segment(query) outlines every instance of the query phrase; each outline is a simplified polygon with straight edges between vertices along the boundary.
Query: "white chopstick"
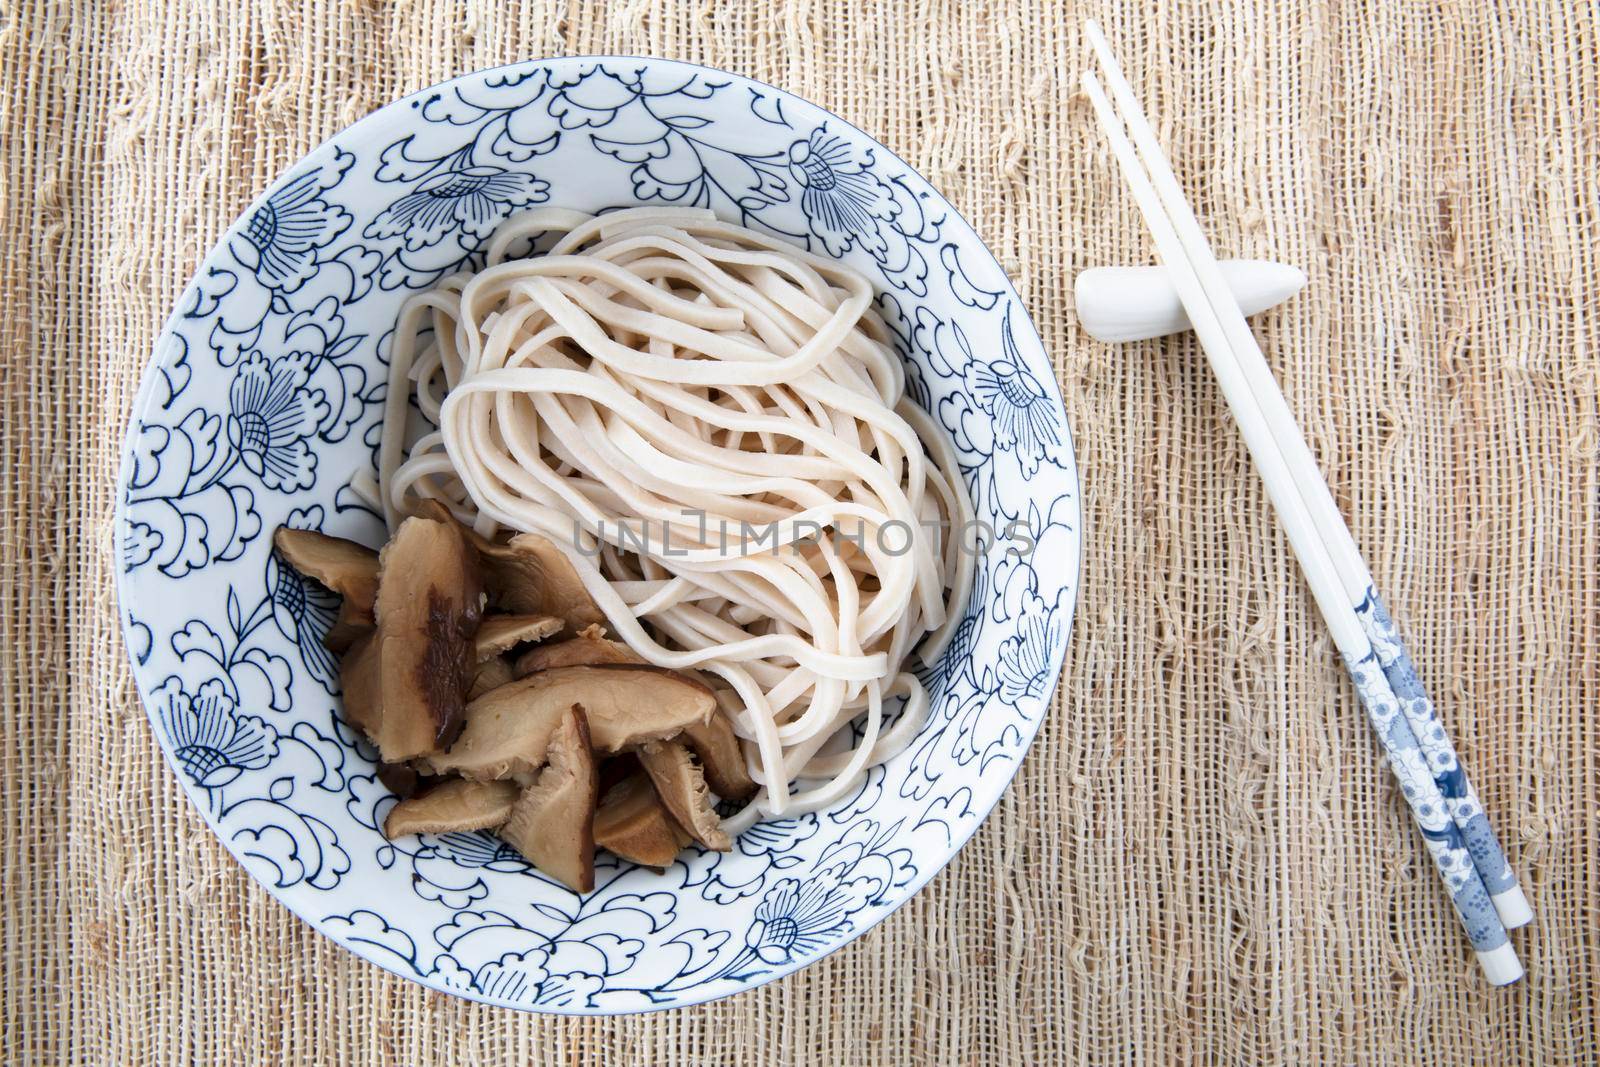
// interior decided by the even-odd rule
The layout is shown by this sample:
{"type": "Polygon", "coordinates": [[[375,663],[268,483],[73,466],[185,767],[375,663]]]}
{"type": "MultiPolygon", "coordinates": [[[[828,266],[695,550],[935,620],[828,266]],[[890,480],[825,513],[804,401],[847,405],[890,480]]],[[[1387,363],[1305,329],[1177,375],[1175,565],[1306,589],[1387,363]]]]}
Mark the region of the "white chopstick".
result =
{"type": "MultiPolygon", "coordinates": [[[[1362,697],[1363,704],[1388,756],[1486,974],[1495,985],[1515,981],[1523,971],[1479,876],[1450,817],[1449,810],[1425,762],[1418,765],[1419,748],[1364,629],[1349,602],[1334,559],[1296,485],[1295,475],[1279,448],[1235,354],[1218,311],[1207,298],[1201,270],[1192,261],[1106,95],[1093,74],[1085,72],[1082,82],[1171,276],[1296,553],[1316,601],[1362,697]]],[[[1101,37],[1096,47],[1110,77],[1126,86],[1101,37]]],[[[1124,117],[1137,133],[1144,116],[1136,111],[1124,117]]],[[[1091,38],[1099,37],[1097,28],[1090,24],[1091,38]]],[[[1154,146],[1152,135],[1140,139],[1154,146]]]]}
{"type": "Polygon", "coordinates": [[[1088,38],[1106,74],[1107,83],[1177,235],[1226,336],[1227,342],[1294,480],[1331,559],[1347,599],[1372,644],[1416,738],[1424,744],[1434,778],[1465,841],[1502,923],[1509,929],[1530,923],[1533,914],[1444,728],[1377,591],[1374,580],[1236,300],[1139,103],[1098,26],[1091,20],[1085,25],[1088,38]]]}

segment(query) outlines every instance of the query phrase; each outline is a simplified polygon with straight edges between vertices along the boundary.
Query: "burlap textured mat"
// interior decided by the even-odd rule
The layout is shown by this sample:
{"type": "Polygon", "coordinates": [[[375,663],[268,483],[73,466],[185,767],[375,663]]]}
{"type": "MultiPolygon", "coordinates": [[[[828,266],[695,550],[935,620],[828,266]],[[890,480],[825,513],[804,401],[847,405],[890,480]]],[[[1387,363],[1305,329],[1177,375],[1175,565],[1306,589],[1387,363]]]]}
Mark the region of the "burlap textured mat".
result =
{"type": "Polygon", "coordinates": [[[1131,1063],[1593,1063],[1600,972],[1600,299],[1600,28],[1592,3],[1251,2],[586,4],[258,0],[249,4],[11,0],[0,12],[0,108],[5,111],[0,318],[3,796],[4,1058],[7,1063],[1131,1063]],[[1060,700],[1006,800],[952,867],[890,921],[846,950],[773,987],[703,1008],[647,1017],[563,1021],[482,1007],[427,992],[333,948],[246,878],[184,801],[129,685],[112,596],[111,488],[132,393],[158,327],[205,248],[274,175],[331,132],[395,97],[456,73],[517,58],[571,52],[651,53],[705,62],[785,86],[871,130],[944,189],[1012,271],[1058,364],[1082,466],[1087,554],[1078,619],[1060,700]],[[1396,611],[1534,904],[1536,925],[1514,936],[1529,978],[1506,993],[1485,986],[1398,799],[1197,349],[1187,340],[1110,349],[1087,340],[1071,313],[1070,276],[1083,265],[1143,260],[1148,239],[1072,80],[1085,61],[1080,19],[1095,14],[1114,38],[1208,230],[1223,254],[1280,257],[1309,271],[1309,289],[1257,330],[1396,611]]]}

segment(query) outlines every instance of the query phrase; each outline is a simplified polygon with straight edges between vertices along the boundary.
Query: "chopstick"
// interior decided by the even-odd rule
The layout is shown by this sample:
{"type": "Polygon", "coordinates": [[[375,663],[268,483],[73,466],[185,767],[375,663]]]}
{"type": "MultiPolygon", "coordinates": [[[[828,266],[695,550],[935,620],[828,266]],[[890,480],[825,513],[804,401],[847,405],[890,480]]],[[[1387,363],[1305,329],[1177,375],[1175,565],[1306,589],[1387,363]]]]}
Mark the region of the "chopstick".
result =
{"type": "Polygon", "coordinates": [[[1345,591],[1430,765],[1431,772],[1502,922],[1509,930],[1531,922],[1532,912],[1457,755],[1395,627],[1366,564],[1243,315],[1221,275],[1216,258],[1106,40],[1096,24],[1088,22],[1087,35],[1106,73],[1113,98],[1127,119],[1134,143],[1150,171],[1156,191],[1200,280],[1206,298],[1219,317],[1228,342],[1280,452],[1284,455],[1345,591]]]}
{"type": "MultiPolygon", "coordinates": [[[[1494,985],[1513,983],[1523,972],[1484,881],[1412,727],[1412,718],[1431,722],[1430,744],[1444,735],[1435,718],[1405,712],[1368,627],[1378,628],[1381,606],[1363,562],[1358,571],[1350,571],[1350,556],[1361,559],[1246,325],[1143,114],[1096,24],[1089,22],[1088,34],[1124,114],[1120,118],[1092,72],[1083,73],[1082,83],[1182,301],[1325,620],[1486,975],[1494,985]],[[1282,411],[1269,415],[1255,389],[1263,384],[1245,370],[1252,356],[1259,363],[1282,411]],[[1346,582],[1366,575],[1364,604],[1352,605],[1346,582]],[[1324,529],[1329,513],[1307,502],[1318,497],[1317,486],[1344,538],[1324,529]],[[1122,126],[1125,120],[1156,178],[1153,183],[1122,126]],[[1299,441],[1299,451],[1281,445],[1274,428],[1299,441]]],[[[1414,677],[1408,656],[1390,655],[1390,665],[1402,683],[1414,677]]],[[[1392,654],[1395,644],[1386,631],[1379,635],[1392,654]]]]}

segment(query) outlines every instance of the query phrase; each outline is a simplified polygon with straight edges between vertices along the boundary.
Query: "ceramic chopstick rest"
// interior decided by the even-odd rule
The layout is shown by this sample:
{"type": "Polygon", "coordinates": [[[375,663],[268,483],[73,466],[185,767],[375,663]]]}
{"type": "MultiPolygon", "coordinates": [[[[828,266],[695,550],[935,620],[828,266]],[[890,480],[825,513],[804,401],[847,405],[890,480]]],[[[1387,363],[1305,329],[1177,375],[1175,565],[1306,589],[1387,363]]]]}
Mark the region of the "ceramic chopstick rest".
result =
{"type": "MultiPolygon", "coordinates": [[[[1131,342],[1185,331],[1191,328],[1176,289],[1163,266],[1113,266],[1088,268],[1077,275],[1074,285],[1078,318],[1091,336],[1107,343],[1131,342]]],[[[1297,293],[1307,282],[1306,274],[1297,267],[1267,260],[1227,260],[1217,263],[1225,282],[1246,316],[1271,308],[1297,293]]]]}

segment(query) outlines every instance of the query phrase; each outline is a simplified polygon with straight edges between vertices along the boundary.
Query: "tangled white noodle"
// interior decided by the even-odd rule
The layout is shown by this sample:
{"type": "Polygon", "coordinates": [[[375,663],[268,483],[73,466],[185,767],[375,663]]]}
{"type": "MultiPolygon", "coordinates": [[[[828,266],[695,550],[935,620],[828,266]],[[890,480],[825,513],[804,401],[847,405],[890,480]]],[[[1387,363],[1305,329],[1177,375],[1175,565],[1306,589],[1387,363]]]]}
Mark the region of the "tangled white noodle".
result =
{"type": "Polygon", "coordinates": [[[641,208],[597,216],[547,208],[512,217],[492,237],[482,271],[452,276],[406,303],[394,333],[377,483],[368,487],[392,529],[420,496],[437,499],[487,537],[501,528],[544,534],[566,552],[616,637],[652,664],[692,672],[712,686],[739,736],[760,793],[725,826],[736,834],[758,819],[822,809],[855,789],[866,770],[905,749],[926,719],[927,695],[907,665],[913,650],[931,664],[948,644],[971,589],[971,562],[960,542],[972,512],[949,439],[905,394],[904,373],[864,278],[840,265],[697,210],[641,208]],[[884,701],[904,696],[905,713],[886,727],[884,701]],[[536,238],[547,252],[523,257],[536,238]]]}

